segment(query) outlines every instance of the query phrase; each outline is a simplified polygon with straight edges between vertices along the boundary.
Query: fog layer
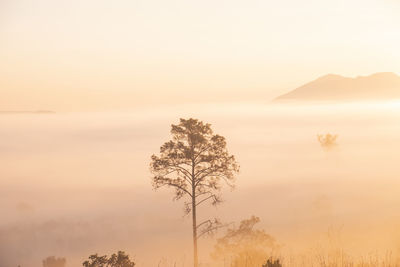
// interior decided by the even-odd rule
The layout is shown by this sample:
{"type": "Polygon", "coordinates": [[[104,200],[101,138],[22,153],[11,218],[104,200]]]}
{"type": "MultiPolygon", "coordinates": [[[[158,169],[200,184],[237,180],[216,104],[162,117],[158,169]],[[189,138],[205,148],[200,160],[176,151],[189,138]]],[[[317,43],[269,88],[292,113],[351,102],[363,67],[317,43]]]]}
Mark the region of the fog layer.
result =
{"type": "MultiPolygon", "coordinates": [[[[229,151],[236,156],[241,166],[241,171],[237,178],[235,191],[225,191],[223,204],[217,208],[203,206],[199,211],[200,219],[216,215],[226,222],[238,222],[254,214],[261,218],[261,227],[274,237],[286,253],[297,253],[325,245],[333,240],[355,256],[376,251],[397,253],[400,243],[400,193],[398,154],[400,150],[400,104],[395,102],[381,104],[375,103],[311,106],[233,104],[177,106],[160,109],[140,109],[127,112],[36,114],[0,114],[0,206],[2,213],[0,221],[0,266],[41,266],[41,259],[52,255],[66,257],[68,266],[79,266],[91,253],[107,254],[123,249],[132,256],[140,266],[174,266],[189,266],[191,260],[190,217],[183,217],[183,202],[172,202],[173,194],[167,188],[154,192],[151,187],[149,168],[150,158],[169,137],[170,126],[181,118],[193,117],[212,124],[213,131],[226,137],[229,151]],[[317,140],[317,134],[338,134],[337,146],[329,151],[323,150],[317,140]]],[[[214,240],[210,238],[200,241],[200,258],[203,263],[213,264],[209,256],[214,240]]]]}

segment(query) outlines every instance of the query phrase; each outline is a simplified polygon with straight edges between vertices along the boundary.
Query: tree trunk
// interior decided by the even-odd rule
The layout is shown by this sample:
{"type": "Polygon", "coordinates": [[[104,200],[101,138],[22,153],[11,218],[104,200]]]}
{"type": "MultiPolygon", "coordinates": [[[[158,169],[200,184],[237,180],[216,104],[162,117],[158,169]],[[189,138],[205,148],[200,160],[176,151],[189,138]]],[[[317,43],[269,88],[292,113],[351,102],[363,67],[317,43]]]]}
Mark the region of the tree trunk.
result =
{"type": "MultiPolygon", "coordinates": [[[[193,259],[194,267],[198,267],[198,257],[197,236],[197,228],[196,207],[196,187],[195,166],[195,160],[196,159],[192,158],[192,168],[191,172],[192,184],[192,217],[193,237],[193,259]]],[[[193,147],[192,149],[192,153],[194,151],[193,147]]]]}
{"type": "Polygon", "coordinates": [[[192,213],[193,231],[193,253],[194,267],[198,267],[198,257],[197,238],[197,228],[196,209],[196,204],[195,191],[193,188],[192,207],[192,213]]]}

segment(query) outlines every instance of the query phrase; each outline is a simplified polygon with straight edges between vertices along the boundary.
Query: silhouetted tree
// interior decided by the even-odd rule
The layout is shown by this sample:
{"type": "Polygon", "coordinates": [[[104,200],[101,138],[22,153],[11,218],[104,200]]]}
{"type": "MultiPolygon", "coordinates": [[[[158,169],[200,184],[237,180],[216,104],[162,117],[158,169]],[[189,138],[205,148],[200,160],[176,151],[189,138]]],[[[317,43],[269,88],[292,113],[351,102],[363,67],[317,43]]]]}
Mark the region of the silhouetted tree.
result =
{"type": "Polygon", "coordinates": [[[134,267],[135,263],[131,260],[130,261],[129,255],[125,254],[125,252],[121,251],[120,250],[117,254],[113,254],[108,258],[106,255],[102,256],[98,256],[98,254],[96,254],[89,256],[89,260],[84,262],[83,261],[83,266],[86,267],[134,267]]]}
{"type": "Polygon", "coordinates": [[[279,260],[280,259],[274,260],[270,258],[271,259],[266,260],[268,261],[261,267],[282,267],[282,265],[279,260]]]}
{"type": "Polygon", "coordinates": [[[325,149],[330,149],[336,146],[337,145],[336,140],[338,136],[339,135],[333,135],[329,133],[328,134],[322,135],[317,135],[317,138],[321,146],[325,149]]]}
{"type": "Polygon", "coordinates": [[[57,258],[53,256],[50,256],[43,260],[43,267],[65,267],[66,265],[66,259],[64,258],[57,258]]]}
{"type": "Polygon", "coordinates": [[[197,224],[197,207],[202,204],[210,201],[213,206],[221,203],[220,191],[222,186],[221,182],[225,182],[228,186],[233,187],[234,178],[234,174],[239,171],[239,166],[236,161],[234,156],[229,154],[227,150],[225,138],[212,132],[211,125],[192,118],[190,119],[180,119],[180,124],[171,126],[171,131],[172,139],[160,147],[160,156],[152,155],[151,160],[150,169],[154,176],[152,178],[153,187],[157,189],[164,186],[175,188],[175,201],[187,196],[188,200],[185,203],[185,214],[192,213],[193,247],[194,266],[198,267],[198,251],[197,244],[198,238],[208,233],[212,233],[222,225],[217,219],[207,220],[197,224]]]}
{"type": "Polygon", "coordinates": [[[254,229],[255,225],[261,221],[258,217],[253,216],[249,219],[243,220],[238,228],[230,228],[223,237],[218,239],[214,249],[211,255],[213,259],[231,259],[231,267],[241,267],[245,266],[252,267],[259,267],[264,263],[266,258],[270,257],[274,249],[277,248],[274,238],[269,235],[263,230],[254,229]]]}

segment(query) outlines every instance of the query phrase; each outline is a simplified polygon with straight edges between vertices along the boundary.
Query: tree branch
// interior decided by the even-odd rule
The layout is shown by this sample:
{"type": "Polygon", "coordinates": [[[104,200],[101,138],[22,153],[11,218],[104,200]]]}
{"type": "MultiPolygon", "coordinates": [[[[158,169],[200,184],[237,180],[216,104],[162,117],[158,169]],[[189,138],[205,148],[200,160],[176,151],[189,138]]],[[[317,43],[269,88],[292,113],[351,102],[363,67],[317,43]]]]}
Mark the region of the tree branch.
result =
{"type": "Polygon", "coordinates": [[[212,194],[211,195],[201,200],[197,203],[196,202],[196,206],[197,206],[206,201],[209,199],[214,198],[214,200],[218,200],[217,199],[216,195],[212,194]]]}
{"type": "Polygon", "coordinates": [[[208,223],[212,224],[212,221],[211,220],[208,220],[204,221],[196,226],[197,230],[199,228],[206,223],[208,223]]]}
{"type": "Polygon", "coordinates": [[[212,233],[213,232],[221,228],[227,227],[229,225],[227,224],[223,225],[218,225],[214,227],[207,229],[206,230],[201,232],[200,235],[197,236],[198,239],[202,237],[203,235],[212,233]]]}
{"type": "MultiPolygon", "coordinates": [[[[164,186],[168,186],[175,187],[183,191],[191,197],[192,197],[192,194],[186,189],[181,186],[179,186],[179,185],[168,182],[164,184],[163,184],[157,187],[160,188],[164,186]]],[[[170,179],[169,177],[168,179],[170,179]]]]}

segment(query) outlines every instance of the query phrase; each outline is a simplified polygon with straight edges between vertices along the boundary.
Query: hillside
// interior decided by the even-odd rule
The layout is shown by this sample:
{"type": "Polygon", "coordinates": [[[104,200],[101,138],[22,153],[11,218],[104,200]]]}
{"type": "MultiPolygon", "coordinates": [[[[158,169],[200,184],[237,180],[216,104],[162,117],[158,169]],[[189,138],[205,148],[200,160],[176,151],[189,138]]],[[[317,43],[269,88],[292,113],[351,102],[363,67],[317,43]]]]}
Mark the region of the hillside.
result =
{"type": "Polygon", "coordinates": [[[55,113],[54,111],[46,110],[29,111],[9,111],[5,110],[5,111],[0,110],[0,114],[51,114],[55,113]]]}
{"type": "Polygon", "coordinates": [[[344,77],[339,75],[329,74],[321,77],[317,79],[276,98],[275,101],[290,100],[313,101],[324,101],[347,100],[372,100],[395,99],[400,99],[400,76],[393,73],[386,72],[384,73],[378,73],[367,76],[361,76],[354,78],[344,77]]]}

